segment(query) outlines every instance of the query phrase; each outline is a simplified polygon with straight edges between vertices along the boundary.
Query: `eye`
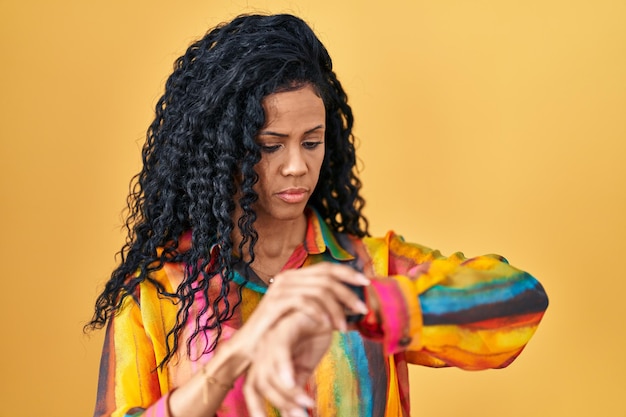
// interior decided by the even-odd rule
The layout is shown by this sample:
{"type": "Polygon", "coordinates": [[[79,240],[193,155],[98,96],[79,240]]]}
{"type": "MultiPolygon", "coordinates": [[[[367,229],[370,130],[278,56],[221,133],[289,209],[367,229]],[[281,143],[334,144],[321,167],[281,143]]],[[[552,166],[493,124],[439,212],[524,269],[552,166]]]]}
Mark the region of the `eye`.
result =
{"type": "Polygon", "coordinates": [[[306,149],[311,150],[315,149],[324,143],[323,141],[306,141],[302,143],[302,146],[306,149]]]}
{"type": "Polygon", "coordinates": [[[281,148],[281,145],[280,144],[272,145],[268,145],[260,144],[261,151],[264,153],[273,153],[277,151],[281,148]]]}

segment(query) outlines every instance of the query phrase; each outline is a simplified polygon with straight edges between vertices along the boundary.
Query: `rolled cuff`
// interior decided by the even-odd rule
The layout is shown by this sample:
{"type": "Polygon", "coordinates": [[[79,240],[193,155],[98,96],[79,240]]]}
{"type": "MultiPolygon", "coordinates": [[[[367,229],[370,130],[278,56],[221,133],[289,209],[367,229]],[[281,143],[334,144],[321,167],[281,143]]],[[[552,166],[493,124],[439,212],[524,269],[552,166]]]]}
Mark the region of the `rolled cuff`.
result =
{"type": "Polygon", "coordinates": [[[406,350],[418,350],[421,346],[422,315],[418,296],[414,284],[408,277],[401,275],[390,276],[390,277],[373,279],[370,285],[366,288],[365,297],[370,312],[357,324],[363,336],[382,342],[385,354],[391,355],[406,350]]]}
{"type": "Polygon", "coordinates": [[[143,412],[144,413],[139,414],[134,410],[129,410],[123,417],[132,417],[140,415],[143,417],[170,417],[172,416],[171,412],[169,408],[169,400],[170,394],[174,391],[170,391],[164,395],[143,412]]]}

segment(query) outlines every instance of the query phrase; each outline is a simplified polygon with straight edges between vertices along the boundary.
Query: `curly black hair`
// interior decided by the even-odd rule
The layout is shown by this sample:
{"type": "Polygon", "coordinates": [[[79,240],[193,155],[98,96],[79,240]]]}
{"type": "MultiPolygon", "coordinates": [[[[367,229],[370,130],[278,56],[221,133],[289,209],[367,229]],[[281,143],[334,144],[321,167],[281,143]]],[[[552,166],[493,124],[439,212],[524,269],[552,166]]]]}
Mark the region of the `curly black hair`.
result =
{"type": "Polygon", "coordinates": [[[368,235],[366,218],[362,215],[364,200],[360,195],[361,183],[356,173],[352,110],[347,102],[347,97],[332,68],[332,61],[326,49],[308,25],[301,19],[291,15],[242,15],[209,31],[203,38],[193,43],[175,63],[173,72],[166,82],[165,91],[156,106],[155,119],[150,125],[142,152],[143,168],[132,180],[127,201],[128,212],[125,223],[127,238],[119,254],[121,259],[95,304],[95,312],[86,329],[102,328],[120,308],[125,297],[133,293],[142,281],[152,282],[164,296],[171,297],[180,305],[176,323],[168,335],[167,356],[160,365],[165,364],[179,348],[181,331],[190,314],[190,308],[197,293],[205,297],[206,307],[201,317],[211,305],[212,313],[205,324],[197,321],[195,332],[187,341],[188,353],[192,341],[205,329],[216,329],[217,338],[206,345],[205,351],[213,351],[221,334],[222,323],[229,319],[241,301],[241,286],[237,304],[229,305],[227,297],[233,275],[233,229],[238,227],[243,239],[238,248],[241,254],[245,246],[252,261],[257,235],[254,226],[257,195],[253,188],[258,179],[255,167],[261,157],[260,148],[254,139],[266,120],[261,101],[269,94],[312,86],[322,99],[326,110],[326,151],[318,183],[309,202],[334,230],[362,237],[368,235]],[[183,281],[173,293],[168,293],[150,274],[170,261],[183,262],[189,266],[183,281]],[[222,275],[221,293],[216,299],[208,300],[209,281],[218,273],[222,275]],[[190,250],[178,251],[180,236],[191,229],[192,243],[190,250]],[[237,204],[242,214],[235,226],[233,216],[237,204]]]}

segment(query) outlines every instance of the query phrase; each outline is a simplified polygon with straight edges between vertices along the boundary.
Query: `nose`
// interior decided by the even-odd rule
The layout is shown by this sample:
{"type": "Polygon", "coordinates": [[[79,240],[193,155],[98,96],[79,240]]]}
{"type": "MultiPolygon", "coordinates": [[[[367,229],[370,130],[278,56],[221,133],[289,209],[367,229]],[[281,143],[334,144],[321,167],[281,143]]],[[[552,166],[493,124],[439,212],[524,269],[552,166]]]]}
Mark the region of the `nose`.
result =
{"type": "Polygon", "coordinates": [[[293,146],[288,148],[288,152],[286,152],[286,158],[281,168],[281,173],[286,176],[301,176],[306,173],[308,168],[307,163],[303,154],[303,149],[299,146],[293,146]]]}

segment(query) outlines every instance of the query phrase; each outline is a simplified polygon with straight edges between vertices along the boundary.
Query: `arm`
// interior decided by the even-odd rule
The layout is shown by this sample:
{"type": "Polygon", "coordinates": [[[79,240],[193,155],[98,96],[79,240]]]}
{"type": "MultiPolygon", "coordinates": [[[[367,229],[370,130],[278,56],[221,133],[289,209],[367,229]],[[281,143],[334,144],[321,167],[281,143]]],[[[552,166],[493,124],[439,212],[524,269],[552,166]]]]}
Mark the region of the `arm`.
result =
{"type": "MultiPolygon", "coordinates": [[[[447,258],[423,246],[405,243],[401,238],[391,234],[384,239],[370,239],[365,241],[373,269],[366,272],[376,276],[368,287],[352,289],[367,303],[369,311],[364,315],[351,315],[353,326],[365,336],[381,342],[389,355],[401,352],[409,362],[435,367],[456,366],[465,369],[501,368],[507,365],[519,354],[534,332],[547,306],[547,297],[542,287],[532,276],[509,265],[504,258],[497,256],[484,256],[468,259],[459,253],[447,258]]],[[[292,319],[293,313],[265,335],[271,349],[259,349],[259,361],[254,361],[248,374],[246,396],[251,410],[258,409],[262,396],[289,415],[301,416],[308,405],[303,389],[304,383],[328,347],[330,330],[328,326],[307,327],[306,315],[292,319]]]]}
{"type": "MultiPolygon", "coordinates": [[[[117,416],[134,415],[156,401],[161,397],[159,378],[161,372],[151,372],[156,366],[154,352],[145,348],[151,345],[145,334],[138,308],[132,305],[136,302],[128,297],[121,311],[110,320],[107,327],[100,365],[100,371],[95,411],[94,416],[117,416]],[[132,381],[143,381],[134,385],[135,389],[122,389],[123,386],[129,387],[132,381]],[[129,341],[128,347],[124,344],[129,341]]],[[[166,408],[167,398],[163,398],[159,405],[155,404],[155,408],[166,408]]],[[[155,415],[167,416],[166,411],[155,415]]]]}
{"type": "MultiPolygon", "coordinates": [[[[351,268],[339,265],[320,264],[313,267],[290,271],[277,275],[275,282],[243,326],[227,340],[222,340],[206,364],[197,366],[201,369],[174,389],[169,380],[168,368],[161,369],[156,366],[164,356],[166,334],[176,316],[176,305],[158,294],[155,286],[148,282],[141,283],[139,291],[132,297],[127,297],[119,312],[110,321],[102,357],[98,394],[95,416],[133,416],[140,415],[166,417],[178,417],[211,416],[216,414],[234,381],[245,373],[255,350],[263,336],[291,311],[301,310],[313,317],[322,317],[339,328],[345,328],[344,308],[365,309],[363,303],[344,284],[361,285],[370,282],[351,268]]],[[[164,283],[169,279],[165,268],[155,272],[154,278],[164,283]]],[[[186,355],[183,340],[179,354],[186,355]]]]}
{"type": "MultiPolygon", "coordinates": [[[[142,313],[139,302],[132,297],[127,297],[120,312],[111,319],[107,328],[101,361],[96,406],[94,416],[110,416],[115,417],[143,415],[156,417],[214,415],[228,391],[218,384],[214,384],[207,390],[207,378],[199,372],[183,385],[174,391],[169,391],[167,369],[158,369],[157,365],[154,345],[160,343],[150,338],[144,326],[142,313]]],[[[247,357],[238,353],[245,350],[232,345],[237,342],[229,342],[220,347],[212,358],[205,366],[205,375],[211,375],[218,381],[224,381],[230,384],[242,373],[248,364],[247,357]]]]}
{"type": "Polygon", "coordinates": [[[534,333],[547,307],[548,299],[540,283],[531,275],[512,266],[503,258],[495,255],[482,256],[469,259],[458,253],[446,258],[439,253],[419,245],[407,243],[391,232],[385,239],[370,239],[365,242],[373,260],[376,275],[389,277],[375,280],[365,293],[371,311],[358,325],[364,335],[383,341],[388,354],[405,351],[410,362],[436,367],[454,366],[466,369],[504,368],[517,357],[534,333]]]}

